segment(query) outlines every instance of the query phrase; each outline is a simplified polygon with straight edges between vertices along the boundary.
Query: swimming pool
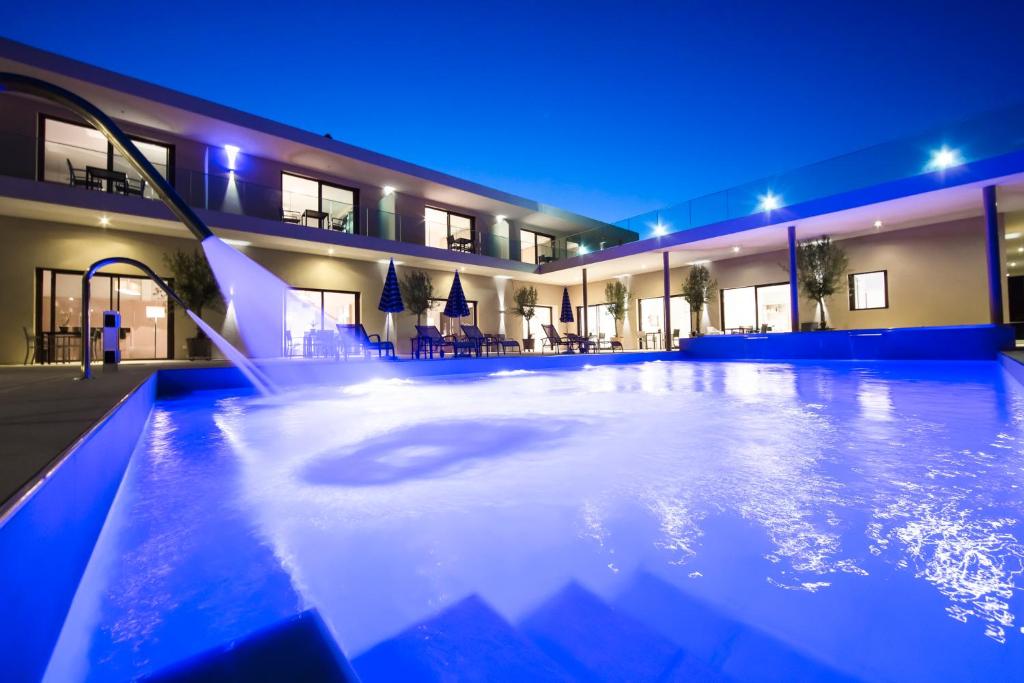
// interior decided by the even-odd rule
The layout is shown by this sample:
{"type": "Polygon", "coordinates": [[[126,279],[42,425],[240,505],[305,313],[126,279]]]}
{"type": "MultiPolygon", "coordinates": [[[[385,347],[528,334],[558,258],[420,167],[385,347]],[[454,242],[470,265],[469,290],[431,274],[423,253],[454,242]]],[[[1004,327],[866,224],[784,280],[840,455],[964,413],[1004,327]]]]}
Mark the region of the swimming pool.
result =
{"type": "Polygon", "coordinates": [[[1024,392],[992,362],[763,363],[683,361],[455,377],[377,380],[340,388],[309,389],[270,399],[242,393],[209,391],[159,401],[131,460],[46,672],[52,681],[111,681],[146,673],[311,607],[318,610],[364,682],[429,679],[428,672],[455,671],[459,680],[594,680],[707,680],[720,673],[736,680],[1017,680],[1024,669],[1022,486],[1024,482],[1024,392]]]}

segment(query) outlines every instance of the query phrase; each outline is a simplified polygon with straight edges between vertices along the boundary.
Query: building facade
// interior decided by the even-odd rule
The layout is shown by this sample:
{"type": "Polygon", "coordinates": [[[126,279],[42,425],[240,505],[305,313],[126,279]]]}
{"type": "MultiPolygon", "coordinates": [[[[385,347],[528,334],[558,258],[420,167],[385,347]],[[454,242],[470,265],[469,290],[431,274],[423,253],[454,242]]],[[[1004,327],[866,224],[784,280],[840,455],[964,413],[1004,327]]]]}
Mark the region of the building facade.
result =
{"type": "MultiPolygon", "coordinates": [[[[289,284],[307,307],[285,313],[285,327],[293,340],[329,321],[363,323],[370,333],[384,332],[385,315],[376,309],[388,261],[431,274],[437,300],[424,320],[448,333],[457,331],[440,313],[455,272],[459,272],[474,322],[485,332],[525,338],[525,322],[511,313],[513,291],[525,285],[537,287],[539,305],[530,330],[537,338],[541,323],[554,322],[559,329],[621,340],[626,348],[665,347],[697,326],[679,292],[688,267],[707,263],[716,281],[716,294],[700,326],[704,332],[789,331],[794,327],[788,259],[789,231],[802,241],[828,234],[842,243],[850,262],[847,291],[828,300],[827,319],[833,328],[857,328],[988,323],[996,305],[1005,321],[1024,313],[1024,184],[1021,151],[1007,147],[938,170],[910,173],[790,195],[797,201],[767,206],[732,204],[702,217],[689,205],[686,221],[653,216],[611,225],[482,186],[9,41],[0,41],[0,70],[44,79],[85,97],[116,120],[151,163],[218,235],[289,284]],[[616,279],[629,289],[627,319],[611,320],[605,305],[605,286],[616,279]],[[576,319],[570,326],[557,321],[564,287],[568,288],[576,319]],[[985,202],[982,187],[996,186],[995,201],[985,202]],[[998,269],[999,292],[989,285],[992,268],[998,269]],[[990,258],[993,233],[1000,258],[990,258]]],[[[0,230],[5,248],[0,255],[3,309],[10,324],[0,329],[0,363],[77,360],[75,337],[81,315],[81,275],[94,261],[113,256],[135,258],[170,278],[165,259],[177,250],[197,250],[198,244],[104,136],[62,108],[32,97],[0,92],[0,230]]],[[[102,310],[118,309],[122,316],[122,353],[126,359],[184,358],[193,323],[141,274],[115,265],[93,278],[90,321],[97,325],[102,310]]],[[[408,351],[416,317],[405,312],[395,319],[399,351],[408,351]]],[[[203,312],[213,326],[231,334],[230,314],[203,312]]],[[[801,299],[796,324],[815,320],[814,304],[801,299]]]]}

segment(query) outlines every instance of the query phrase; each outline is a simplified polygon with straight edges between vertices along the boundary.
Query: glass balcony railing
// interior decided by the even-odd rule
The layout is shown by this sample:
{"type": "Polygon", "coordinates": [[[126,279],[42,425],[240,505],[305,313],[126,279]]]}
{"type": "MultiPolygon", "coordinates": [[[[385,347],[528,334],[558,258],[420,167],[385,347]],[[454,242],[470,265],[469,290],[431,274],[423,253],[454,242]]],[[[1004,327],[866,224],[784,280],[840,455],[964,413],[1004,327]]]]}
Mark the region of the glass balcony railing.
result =
{"type": "Polygon", "coordinates": [[[876,145],[750,182],[616,222],[617,226],[637,232],[641,238],[681,231],[856,190],[927,173],[955,174],[964,165],[1024,149],[1024,104],[986,113],[917,135],[876,145]]]}
{"type": "MultiPolygon", "coordinates": [[[[372,206],[351,204],[320,196],[250,182],[239,177],[233,172],[205,173],[180,167],[173,167],[172,184],[189,205],[195,208],[278,221],[307,228],[328,230],[407,243],[420,244],[446,251],[475,254],[513,261],[544,263],[569,257],[610,244],[614,234],[621,241],[630,237],[626,231],[609,226],[603,241],[593,231],[569,238],[559,238],[523,259],[519,241],[486,230],[458,228],[426,221],[424,215],[405,215],[372,206]]],[[[0,174],[34,180],[39,178],[39,163],[43,181],[73,186],[84,190],[155,199],[153,191],[130,167],[96,150],[48,140],[40,151],[38,138],[0,132],[0,174]]],[[[166,165],[155,164],[161,173],[168,173],[166,165]]]]}

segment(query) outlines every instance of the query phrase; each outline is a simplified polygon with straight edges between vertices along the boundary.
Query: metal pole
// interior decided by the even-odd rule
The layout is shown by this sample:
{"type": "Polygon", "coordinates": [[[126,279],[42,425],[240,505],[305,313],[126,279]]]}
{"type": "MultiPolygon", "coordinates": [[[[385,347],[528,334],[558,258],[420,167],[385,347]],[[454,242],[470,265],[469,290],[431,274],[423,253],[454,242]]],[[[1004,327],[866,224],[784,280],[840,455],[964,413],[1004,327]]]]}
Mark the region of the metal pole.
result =
{"type": "Polygon", "coordinates": [[[91,379],[91,335],[89,315],[89,309],[91,294],[91,279],[100,269],[115,263],[130,265],[140,270],[164,291],[169,297],[182,306],[183,310],[188,311],[188,308],[180,297],[151,269],[143,263],[137,260],[125,257],[111,257],[95,262],[82,275],[82,327],[81,360],[82,379],[91,379]]]}
{"type": "Polygon", "coordinates": [[[788,236],[788,249],[790,281],[790,305],[791,331],[796,332],[800,331],[799,299],[798,284],[797,254],[796,245],[796,225],[790,225],[787,230],[788,236]]]}
{"type": "Polygon", "coordinates": [[[588,338],[588,296],[587,273],[586,267],[582,269],[583,311],[582,320],[583,324],[582,337],[588,338]]]}
{"type": "Polygon", "coordinates": [[[987,263],[989,296],[990,320],[991,324],[1000,325],[1004,323],[1003,300],[1003,281],[1001,261],[999,227],[997,207],[996,186],[990,185],[982,188],[985,219],[987,263]]]}
{"type": "Polygon", "coordinates": [[[665,351],[672,351],[672,335],[670,302],[671,300],[671,292],[669,262],[669,251],[663,252],[663,279],[665,335],[665,351]]]}

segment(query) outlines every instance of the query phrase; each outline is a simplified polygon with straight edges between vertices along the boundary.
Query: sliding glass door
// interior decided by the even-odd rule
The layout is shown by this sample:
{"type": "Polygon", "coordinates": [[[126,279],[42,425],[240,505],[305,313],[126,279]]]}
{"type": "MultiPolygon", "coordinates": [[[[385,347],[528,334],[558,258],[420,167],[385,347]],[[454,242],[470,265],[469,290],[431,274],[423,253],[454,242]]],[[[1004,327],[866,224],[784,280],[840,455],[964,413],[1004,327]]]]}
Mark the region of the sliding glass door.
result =
{"type": "Polygon", "coordinates": [[[776,284],[727,289],[722,290],[721,305],[723,331],[728,333],[766,331],[767,332],[791,332],[789,293],[789,283],[774,283],[776,284]]]}

